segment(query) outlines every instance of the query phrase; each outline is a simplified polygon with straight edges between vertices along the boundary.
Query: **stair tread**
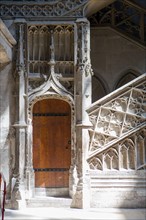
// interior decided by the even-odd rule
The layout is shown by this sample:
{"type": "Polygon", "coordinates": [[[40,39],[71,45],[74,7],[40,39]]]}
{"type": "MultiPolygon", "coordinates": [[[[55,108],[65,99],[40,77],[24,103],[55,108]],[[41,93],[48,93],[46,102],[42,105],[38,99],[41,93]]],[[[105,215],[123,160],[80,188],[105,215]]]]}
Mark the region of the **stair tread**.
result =
{"type": "Polygon", "coordinates": [[[41,206],[46,207],[70,207],[72,199],[67,197],[63,198],[64,197],[47,197],[39,196],[35,196],[35,197],[28,200],[27,202],[27,206],[30,207],[43,207],[41,206]]]}
{"type": "Polygon", "coordinates": [[[41,196],[43,197],[39,196],[37,196],[30,199],[31,200],[62,200],[60,201],[65,200],[71,200],[71,198],[64,197],[66,198],[62,197],[45,197],[41,196]]]}

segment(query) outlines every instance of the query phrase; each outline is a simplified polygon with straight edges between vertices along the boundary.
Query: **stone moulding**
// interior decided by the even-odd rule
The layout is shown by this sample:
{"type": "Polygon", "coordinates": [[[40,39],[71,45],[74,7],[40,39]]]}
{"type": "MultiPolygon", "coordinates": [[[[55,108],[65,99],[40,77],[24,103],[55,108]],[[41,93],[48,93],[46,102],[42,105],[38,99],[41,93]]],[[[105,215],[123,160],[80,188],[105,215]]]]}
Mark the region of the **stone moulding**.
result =
{"type": "Polygon", "coordinates": [[[0,15],[2,18],[13,17],[26,17],[24,18],[36,17],[34,18],[43,17],[82,17],[84,12],[83,11],[85,4],[89,1],[87,0],[76,0],[72,1],[68,0],[61,0],[56,1],[42,1],[38,2],[38,1],[33,2],[33,1],[24,3],[23,1],[18,2],[2,1],[0,5],[0,15]]]}
{"type": "Polygon", "coordinates": [[[135,170],[117,172],[113,171],[97,171],[93,170],[90,172],[91,182],[91,207],[93,208],[106,207],[111,208],[115,207],[120,208],[145,208],[146,201],[145,192],[146,183],[145,178],[146,173],[144,170],[134,171],[135,170]]]}
{"type": "Polygon", "coordinates": [[[92,171],[90,172],[91,178],[91,182],[92,188],[113,188],[113,186],[119,188],[125,188],[123,187],[129,188],[133,187],[136,188],[140,188],[138,187],[145,188],[146,186],[145,177],[146,173],[145,173],[142,171],[134,171],[120,172],[120,175],[119,175],[115,172],[111,171],[107,172],[107,171],[98,172],[98,176],[95,172],[96,171],[92,171]],[[108,180],[108,185],[107,183],[108,180]]]}

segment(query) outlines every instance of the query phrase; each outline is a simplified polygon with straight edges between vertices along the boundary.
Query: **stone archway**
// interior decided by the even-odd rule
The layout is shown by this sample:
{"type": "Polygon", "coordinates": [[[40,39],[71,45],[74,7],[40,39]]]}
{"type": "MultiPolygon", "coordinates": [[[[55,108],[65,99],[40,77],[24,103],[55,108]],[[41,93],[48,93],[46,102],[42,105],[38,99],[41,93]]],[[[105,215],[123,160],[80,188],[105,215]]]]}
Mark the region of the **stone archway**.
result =
{"type": "MultiPolygon", "coordinates": [[[[48,183],[44,183],[40,180],[38,179],[42,177],[38,177],[37,181],[38,181],[36,185],[36,180],[35,176],[36,172],[40,174],[46,172],[48,173],[50,172],[55,176],[49,177],[57,181],[59,183],[52,182],[52,184],[56,184],[54,187],[50,185],[46,186],[47,187],[58,188],[62,186],[57,184],[65,184],[62,188],[62,191],[56,190],[54,191],[54,195],[57,195],[58,192],[61,196],[67,195],[68,192],[71,197],[74,194],[75,184],[77,181],[73,178],[76,176],[74,172],[75,172],[75,168],[76,166],[75,162],[76,148],[74,142],[75,136],[74,138],[75,133],[74,122],[74,106],[71,100],[67,97],[63,97],[59,95],[55,94],[53,95],[49,94],[51,95],[44,95],[34,98],[29,104],[29,110],[28,114],[30,123],[29,125],[28,132],[28,142],[27,155],[28,153],[26,164],[27,164],[31,167],[32,173],[28,179],[27,177],[27,181],[30,182],[32,192],[35,193],[35,183],[37,188],[38,184],[40,184],[39,188],[40,187],[42,183],[42,188],[48,183]],[[35,165],[33,162],[33,154],[34,150],[33,148],[33,144],[37,144],[37,142],[33,143],[34,141],[33,135],[34,131],[33,122],[33,115],[35,115],[35,118],[39,118],[42,116],[36,116],[39,114],[44,114],[44,116],[49,117],[48,115],[54,114],[54,118],[57,117],[60,121],[61,124],[64,123],[69,123],[70,125],[70,133],[67,135],[70,135],[70,139],[66,140],[67,137],[65,137],[65,142],[68,141],[64,147],[70,148],[70,161],[68,161],[68,167],[64,167],[64,164],[57,164],[61,167],[54,167],[57,166],[53,164],[49,167],[45,167],[46,163],[41,167],[35,167],[37,163],[35,165]],[[53,114],[53,109],[50,109],[50,112],[35,112],[39,110],[38,109],[37,103],[46,102],[48,102],[44,100],[50,100],[50,103],[57,102],[57,106],[56,111],[55,109],[53,114]],[[63,117],[64,119],[66,115],[66,112],[62,112],[63,108],[58,106],[62,103],[66,106],[64,110],[64,111],[68,109],[69,110],[69,114],[70,120],[69,122],[63,122],[63,117]],[[61,171],[65,175],[60,175],[61,171]],[[60,178],[64,179],[62,183],[60,178]],[[62,116],[56,115],[60,113],[60,114],[62,116]],[[69,188],[67,189],[63,189],[64,188],[69,188]],[[58,181],[59,179],[60,183],[58,181]]],[[[57,127],[54,129],[61,129],[62,133],[64,128],[61,126],[61,128],[57,127]]],[[[45,177],[46,179],[48,174],[47,173],[46,176],[42,174],[44,179],[45,177]]],[[[40,135],[46,135],[48,134],[43,134],[43,132],[42,131],[40,135]]],[[[37,130],[35,135],[39,135],[37,133],[38,131],[37,130]]],[[[45,127],[47,125],[43,122],[45,127]]],[[[48,191],[48,197],[49,195],[49,189],[48,191]]],[[[61,139],[61,133],[60,135],[59,133],[60,137],[61,139]]],[[[42,144],[46,144],[45,142],[42,144]]],[[[40,165],[42,165],[40,161],[40,165]]],[[[35,122],[38,123],[38,121],[35,122]]],[[[60,156],[63,157],[63,155],[60,156]]],[[[44,120],[43,118],[42,121],[44,120]]],[[[54,133],[50,134],[51,135],[54,133]]]]}

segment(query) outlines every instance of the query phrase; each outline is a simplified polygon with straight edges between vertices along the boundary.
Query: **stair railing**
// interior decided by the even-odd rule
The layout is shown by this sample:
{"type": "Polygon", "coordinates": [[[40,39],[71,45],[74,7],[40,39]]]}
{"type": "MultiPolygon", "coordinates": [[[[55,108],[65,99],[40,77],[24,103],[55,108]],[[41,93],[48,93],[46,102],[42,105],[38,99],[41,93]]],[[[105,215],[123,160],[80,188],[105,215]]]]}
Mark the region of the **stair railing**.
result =
{"type": "Polygon", "coordinates": [[[90,140],[88,152],[87,160],[91,169],[95,170],[114,169],[145,169],[146,165],[144,156],[146,151],[145,145],[146,137],[146,73],[137,78],[118,89],[94,103],[87,110],[88,115],[93,127],[89,129],[90,140]],[[133,158],[133,161],[130,162],[128,158],[133,158]]]}

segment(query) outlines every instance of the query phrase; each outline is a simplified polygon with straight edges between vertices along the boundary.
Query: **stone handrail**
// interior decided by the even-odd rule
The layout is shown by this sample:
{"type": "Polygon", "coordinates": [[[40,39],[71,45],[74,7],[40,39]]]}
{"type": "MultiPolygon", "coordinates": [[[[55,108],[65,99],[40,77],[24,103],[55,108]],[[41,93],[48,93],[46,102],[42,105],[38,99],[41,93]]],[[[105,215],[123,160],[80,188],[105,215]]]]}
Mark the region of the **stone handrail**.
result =
{"type": "Polygon", "coordinates": [[[101,170],[106,169],[144,169],[145,165],[145,159],[143,155],[145,154],[146,140],[146,78],[146,74],[141,75],[141,76],[130,82],[101,99],[91,105],[87,111],[91,122],[93,126],[89,131],[90,137],[90,141],[88,155],[87,159],[90,165],[90,169],[97,169],[101,170]],[[132,165],[130,165],[130,158],[133,158],[132,165]]]}

